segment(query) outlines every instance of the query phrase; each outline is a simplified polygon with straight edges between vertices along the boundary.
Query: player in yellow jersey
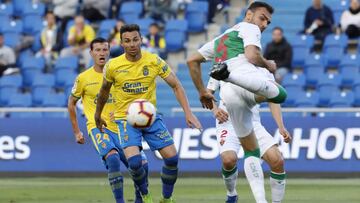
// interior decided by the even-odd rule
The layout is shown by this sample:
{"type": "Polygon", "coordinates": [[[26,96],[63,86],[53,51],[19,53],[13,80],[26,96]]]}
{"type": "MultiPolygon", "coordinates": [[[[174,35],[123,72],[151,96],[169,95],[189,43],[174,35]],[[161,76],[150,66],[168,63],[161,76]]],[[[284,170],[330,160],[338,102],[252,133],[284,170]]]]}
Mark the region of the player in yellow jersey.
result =
{"type": "MultiPolygon", "coordinates": [[[[109,44],[104,38],[95,38],[90,45],[90,53],[94,62],[94,66],[85,71],[78,76],[73,87],[71,95],[68,101],[68,109],[75,137],[77,143],[84,144],[85,140],[82,132],[80,131],[76,115],[76,103],[81,97],[84,107],[84,112],[87,119],[87,129],[94,146],[101,157],[108,171],[108,177],[115,198],[117,203],[124,203],[123,192],[123,178],[120,171],[120,161],[128,168],[128,164],[126,158],[121,148],[118,133],[118,129],[115,122],[111,122],[111,118],[110,114],[114,112],[114,92],[111,88],[109,99],[107,101],[101,117],[107,121],[107,126],[102,133],[97,127],[94,120],[94,116],[97,100],[99,90],[100,90],[103,78],[102,72],[107,59],[109,56],[109,44]]],[[[135,203],[141,203],[142,199],[140,194],[137,189],[135,203]]],[[[145,167],[147,170],[147,164],[145,155],[142,151],[142,159],[145,167]]]]}
{"type": "Polygon", "coordinates": [[[173,202],[172,194],[177,177],[178,167],[178,156],[174,144],[173,139],[163,122],[161,116],[157,115],[155,122],[150,127],[143,129],[134,128],[126,122],[126,113],[128,105],[133,101],[137,99],[146,99],[156,106],[156,77],[159,76],[164,79],[173,90],[175,95],[185,114],[187,124],[191,127],[201,129],[201,125],[197,118],[192,114],[185,92],[181,84],[166,62],[156,55],[145,51],[141,51],[140,47],[142,42],[138,25],[133,24],[131,25],[123,25],[120,31],[121,43],[125,51],[124,54],[109,61],[105,67],[104,72],[104,80],[99,94],[95,117],[96,126],[100,129],[107,124],[101,117],[101,113],[105,104],[108,99],[111,86],[115,87],[114,97],[116,109],[115,114],[115,118],[118,125],[121,141],[121,145],[129,164],[130,173],[141,193],[143,197],[143,201],[147,203],[152,201],[145,179],[146,175],[144,169],[141,164],[140,150],[142,146],[141,142],[142,138],[147,142],[152,150],[158,150],[163,158],[164,162],[161,175],[162,185],[162,192],[163,198],[160,202],[173,202]]]}

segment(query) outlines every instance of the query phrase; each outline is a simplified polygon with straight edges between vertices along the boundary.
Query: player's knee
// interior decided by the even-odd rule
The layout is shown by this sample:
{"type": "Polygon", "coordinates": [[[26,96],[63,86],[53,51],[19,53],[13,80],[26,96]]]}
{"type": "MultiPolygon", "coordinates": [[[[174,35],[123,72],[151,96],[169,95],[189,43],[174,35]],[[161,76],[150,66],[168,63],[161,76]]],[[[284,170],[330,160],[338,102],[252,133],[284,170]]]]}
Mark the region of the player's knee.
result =
{"type": "Polygon", "coordinates": [[[109,171],[119,171],[120,169],[120,158],[118,153],[111,153],[113,154],[108,155],[105,160],[107,167],[109,171]]]}
{"type": "Polygon", "coordinates": [[[233,169],[236,166],[237,160],[238,159],[232,156],[225,156],[227,157],[222,157],[223,167],[224,169],[229,170],[233,169]]]}
{"type": "Polygon", "coordinates": [[[284,161],[282,157],[280,157],[282,156],[278,157],[272,160],[270,164],[272,170],[274,171],[283,170],[284,166],[284,161]]]}
{"type": "Polygon", "coordinates": [[[175,167],[177,167],[178,163],[178,155],[175,155],[175,156],[168,158],[164,158],[164,162],[166,166],[175,167]]]}
{"type": "Polygon", "coordinates": [[[130,169],[133,170],[137,170],[141,168],[142,164],[142,160],[141,155],[137,155],[133,156],[129,158],[128,159],[128,164],[130,169]]]}

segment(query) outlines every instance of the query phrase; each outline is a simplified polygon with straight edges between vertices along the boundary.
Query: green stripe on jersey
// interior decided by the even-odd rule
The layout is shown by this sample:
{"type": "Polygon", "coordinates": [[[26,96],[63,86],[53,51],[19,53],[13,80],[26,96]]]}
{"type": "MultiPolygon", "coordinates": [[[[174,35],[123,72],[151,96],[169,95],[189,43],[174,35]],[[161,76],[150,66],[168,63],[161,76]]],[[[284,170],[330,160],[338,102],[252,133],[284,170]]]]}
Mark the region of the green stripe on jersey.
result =
{"type": "Polygon", "coordinates": [[[232,31],[230,32],[225,34],[216,40],[215,41],[214,51],[215,53],[215,62],[225,61],[232,58],[236,57],[240,54],[244,54],[244,46],[243,39],[238,36],[238,32],[236,31],[232,31]]]}

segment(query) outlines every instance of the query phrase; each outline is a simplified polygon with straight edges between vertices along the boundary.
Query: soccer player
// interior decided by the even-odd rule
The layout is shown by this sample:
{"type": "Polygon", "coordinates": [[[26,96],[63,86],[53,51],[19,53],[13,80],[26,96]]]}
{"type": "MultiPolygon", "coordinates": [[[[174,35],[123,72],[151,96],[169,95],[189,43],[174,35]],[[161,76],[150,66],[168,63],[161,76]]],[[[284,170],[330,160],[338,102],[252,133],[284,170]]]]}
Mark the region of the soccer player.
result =
{"type": "Polygon", "coordinates": [[[120,31],[121,43],[125,51],[123,55],[110,60],[105,67],[103,84],[99,94],[95,117],[96,125],[100,129],[107,124],[101,117],[101,113],[104,105],[108,99],[110,87],[114,86],[115,104],[116,108],[115,113],[115,119],[118,125],[122,147],[129,164],[130,173],[137,186],[140,190],[143,197],[144,202],[152,202],[151,196],[145,183],[145,172],[141,162],[141,157],[139,151],[142,147],[142,137],[149,145],[151,150],[158,150],[163,158],[164,162],[161,175],[162,185],[162,192],[163,198],[160,202],[174,202],[172,195],[178,172],[178,156],[175,148],[173,139],[164,124],[160,115],[157,115],[155,121],[150,127],[142,129],[135,128],[126,122],[126,112],[130,103],[137,99],[146,99],[156,106],[156,77],[159,76],[166,81],[168,85],[172,88],[177,99],[184,111],[187,124],[191,127],[201,129],[201,125],[197,118],[192,114],[185,92],[181,84],[166,62],[156,55],[140,49],[142,41],[138,24],[123,25],[120,31]]]}
{"type": "MultiPolygon", "coordinates": [[[[108,176],[111,188],[117,203],[124,203],[123,192],[123,177],[120,171],[120,161],[128,168],[128,164],[120,145],[120,141],[118,135],[118,129],[116,123],[111,121],[111,113],[113,113],[115,109],[114,102],[114,90],[112,89],[103,111],[102,118],[107,121],[107,127],[101,132],[96,126],[94,118],[99,89],[100,90],[103,78],[102,72],[107,60],[109,56],[109,44],[104,38],[97,38],[90,42],[90,53],[94,62],[94,65],[82,73],[78,75],[68,100],[68,110],[75,137],[77,143],[82,144],[86,143],[82,132],[80,131],[76,114],[76,103],[81,98],[84,106],[84,110],[87,121],[87,130],[90,137],[97,152],[101,157],[108,171],[108,176]]],[[[139,191],[136,191],[136,198],[135,202],[141,203],[142,199],[139,191]]],[[[143,167],[145,167],[147,172],[147,161],[144,153],[142,152],[143,167]]]]}
{"type": "Polygon", "coordinates": [[[228,112],[236,134],[240,139],[245,154],[244,167],[245,173],[257,203],[263,203],[267,202],[265,198],[264,180],[260,157],[260,151],[253,128],[252,119],[252,109],[257,103],[265,101],[276,103],[282,103],[286,97],[286,91],[279,85],[265,77],[260,70],[262,66],[274,73],[276,68],[276,64],[263,58],[260,51],[261,47],[260,41],[261,35],[261,31],[264,31],[270,22],[273,9],[270,5],[262,2],[254,2],[248,7],[244,21],[237,24],[215,39],[207,43],[188,59],[187,63],[189,67],[192,79],[199,93],[201,102],[203,107],[212,109],[214,97],[204,86],[201,76],[201,72],[200,63],[206,60],[213,60],[215,64],[210,74],[214,79],[226,81],[220,90],[220,96],[224,103],[228,112]]]}
{"type": "MultiPolygon", "coordinates": [[[[235,132],[231,122],[228,118],[228,114],[224,104],[221,100],[218,108],[214,103],[212,110],[216,119],[217,139],[222,162],[222,174],[227,190],[227,198],[226,203],[233,203],[237,202],[236,182],[238,174],[237,165],[237,156],[241,145],[238,137],[235,132]]],[[[283,158],[277,146],[276,142],[273,138],[267,131],[261,123],[258,106],[252,107],[253,116],[252,120],[256,137],[257,138],[260,150],[260,157],[267,162],[271,169],[270,176],[270,183],[273,203],[280,203],[284,197],[286,180],[285,182],[286,174],[284,168],[284,163],[283,158]]],[[[280,134],[282,135],[286,143],[290,142],[291,136],[284,125],[281,113],[281,108],[279,104],[269,103],[270,109],[279,129],[280,134]]],[[[213,93],[220,88],[222,82],[216,80],[210,77],[207,88],[213,93]]],[[[274,76],[265,69],[263,69],[264,73],[272,80],[274,80],[274,76]]]]}

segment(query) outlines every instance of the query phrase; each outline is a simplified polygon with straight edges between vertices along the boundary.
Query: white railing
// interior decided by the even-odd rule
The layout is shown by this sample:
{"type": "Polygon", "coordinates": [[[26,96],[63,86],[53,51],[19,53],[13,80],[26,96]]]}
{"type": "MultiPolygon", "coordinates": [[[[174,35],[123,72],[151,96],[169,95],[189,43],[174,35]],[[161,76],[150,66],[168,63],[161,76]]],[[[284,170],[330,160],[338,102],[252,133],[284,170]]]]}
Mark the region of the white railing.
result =
{"type": "MultiPolygon", "coordinates": [[[[291,112],[310,113],[317,113],[336,112],[355,112],[353,113],[359,112],[360,114],[360,108],[351,108],[347,107],[345,108],[282,108],[282,112],[291,112]]],[[[202,112],[207,113],[211,112],[210,110],[199,107],[192,108],[193,113],[194,112],[202,112]]],[[[182,113],[183,111],[183,109],[179,107],[175,107],[171,109],[171,113],[173,117],[176,113],[182,113]]],[[[260,108],[260,112],[270,112],[270,109],[268,108],[260,108]]]]}

